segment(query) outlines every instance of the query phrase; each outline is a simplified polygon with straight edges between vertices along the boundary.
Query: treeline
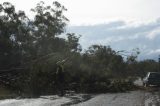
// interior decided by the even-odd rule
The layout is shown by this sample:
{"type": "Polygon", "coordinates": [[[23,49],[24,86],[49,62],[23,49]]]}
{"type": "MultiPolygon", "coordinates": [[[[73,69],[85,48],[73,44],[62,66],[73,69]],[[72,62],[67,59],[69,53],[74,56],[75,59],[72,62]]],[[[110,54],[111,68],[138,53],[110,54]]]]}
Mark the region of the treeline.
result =
{"type": "Polygon", "coordinates": [[[26,15],[24,11],[16,11],[14,6],[10,2],[5,2],[2,4],[0,4],[0,70],[12,70],[21,69],[18,74],[16,80],[10,80],[9,84],[9,88],[15,91],[29,94],[33,95],[50,94],[57,93],[59,89],[56,83],[56,75],[57,67],[56,62],[63,59],[68,58],[68,61],[64,64],[65,76],[65,83],[64,88],[70,90],[74,90],[77,92],[94,92],[123,91],[132,88],[133,84],[133,79],[137,77],[143,77],[149,71],[158,71],[158,64],[156,61],[152,60],[136,61],[139,52],[138,50],[132,51],[135,52],[124,59],[120,52],[113,50],[110,46],[96,45],[92,45],[86,50],[82,52],[82,48],[79,42],[80,36],[73,33],[69,33],[65,35],[66,39],[59,36],[64,34],[66,26],[69,20],[62,13],[67,10],[64,6],[57,2],[53,2],[52,6],[46,6],[44,2],[38,3],[36,7],[31,10],[33,17],[31,19],[26,15]]]}

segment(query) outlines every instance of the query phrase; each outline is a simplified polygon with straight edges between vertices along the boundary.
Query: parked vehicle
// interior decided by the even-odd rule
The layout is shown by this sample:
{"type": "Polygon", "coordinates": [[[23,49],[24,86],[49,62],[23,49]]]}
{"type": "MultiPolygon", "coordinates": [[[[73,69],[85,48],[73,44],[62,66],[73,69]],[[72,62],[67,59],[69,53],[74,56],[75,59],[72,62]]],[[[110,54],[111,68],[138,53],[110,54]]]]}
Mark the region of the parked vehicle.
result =
{"type": "Polygon", "coordinates": [[[143,80],[143,86],[148,87],[146,86],[153,85],[160,86],[160,73],[158,72],[148,72],[146,76],[143,80]]]}

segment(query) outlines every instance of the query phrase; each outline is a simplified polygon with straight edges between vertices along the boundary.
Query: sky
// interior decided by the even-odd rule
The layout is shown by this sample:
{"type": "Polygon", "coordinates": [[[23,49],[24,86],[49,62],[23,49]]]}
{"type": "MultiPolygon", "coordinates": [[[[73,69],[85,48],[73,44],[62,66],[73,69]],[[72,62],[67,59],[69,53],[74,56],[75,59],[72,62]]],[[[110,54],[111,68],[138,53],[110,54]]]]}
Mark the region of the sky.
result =
{"type": "MultiPolygon", "coordinates": [[[[93,44],[110,45],[113,49],[117,50],[125,50],[130,51],[135,48],[139,48],[141,53],[140,56],[141,59],[151,58],[152,59],[156,59],[160,53],[160,47],[159,43],[160,39],[160,16],[159,12],[160,8],[160,0],[56,0],[63,5],[68,9],[64,14],[70,21],[68,26],[66,32],[73,32],[82,35],[80,39],[80,43],[84,49],[93,44]]],[[[17,10],[23,10],[28,14],[26,15],[33,16],[30,13],[30,9],[36,6],[36,4],[41,0],[7,0],[7,1],[11,2],[15,6],[17,10]]],[[[53,0],[43,0],[47,4],[51,4],[53,0]]],[[[0,0],[0,3],[3,3],[5,0],[0,0]]]]}
{"type": "MultiPolygon", "coordinates": [[[[80,35],[82,35],[82,37],[80,39],[80,43],[81,43],[83,48],[87,48],[89,46],[94,44],[103,45],[108,45],[114,50],[119,51],[124,50],[132,53],[133,49],[139,48],[140,52],[140,54],[138,58],[140,60],[149,59],[153,59],[157,60],[158,56],[160,53],[160,44],[159,46],[160,38],[160,22],[159,20],[155,20],[157,21],[151,22],[146,24],[132,25],[129,24],[124,21],[115,21],[104,24],[98,24],[90,26],[85,26],[87,25],[81,26],[72,26],[68,27],[68,31],[71,32],[75,32],[80,35]]],[[[129,55],[131,54],[126,54],[129,55]]]]}
{"type": "MultiPolygon", "coordinates": [[[[158,14],[160,9],[160,0],[56,0],[58,1],[68,9],[68,10],[65,14],[68,18],[70,21],[69,25],[88,25],[92,24],[105,23],[110,21],[119,20],[123,20],[131,22],[133,22],[131,21],[143,23],[141,22],[147,22],[152,21],[159,17],[160,17],[160,14],[158,14]]],[[[15,5],[18,10],[24,10],[29,14],[30,9],[34,7],[40,0],[7,0],[8,1],[15,5]]],[[[52,2],[52,0],[44,0],[46,4],[51,4],[52,2]]],[[[0,0],[0,3],[2,3],[6,0],[0,0]]]]}

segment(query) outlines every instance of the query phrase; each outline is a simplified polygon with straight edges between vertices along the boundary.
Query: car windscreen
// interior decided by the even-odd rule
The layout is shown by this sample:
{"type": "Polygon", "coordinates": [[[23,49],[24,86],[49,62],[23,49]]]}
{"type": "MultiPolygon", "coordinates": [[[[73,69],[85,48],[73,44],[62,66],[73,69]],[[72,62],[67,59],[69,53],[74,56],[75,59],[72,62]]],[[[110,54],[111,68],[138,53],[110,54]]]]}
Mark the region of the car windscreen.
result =
{"type": "Polygon", "coordinates": [[[158,73],[150,73],[149,78],[156,78],[160,79],[160,74],[158,73]]]}

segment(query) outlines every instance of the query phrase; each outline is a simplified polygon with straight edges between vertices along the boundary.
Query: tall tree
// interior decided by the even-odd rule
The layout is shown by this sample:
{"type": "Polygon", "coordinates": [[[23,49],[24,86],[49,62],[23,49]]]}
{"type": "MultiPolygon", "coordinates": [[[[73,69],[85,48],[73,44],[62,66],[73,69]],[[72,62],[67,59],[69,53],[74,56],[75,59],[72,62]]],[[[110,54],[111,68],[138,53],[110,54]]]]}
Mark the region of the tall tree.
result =
{"type": "Polygon", "coordinates": [[[32,23],[33,27],[33,36],[34,36],[36,40],[35,41],[35,46],[37,50],[37,56],[42,56],[50,53],[53,52],[57,51],[62,50],[65,45],[65,43],[64,39],[60,39],[56,37],[61,34],[65,31],[65,27],[68,20],[63,14],[63,11],[66,11],[66,8],[59,3],[57,2],[52,2],[54,3],[50,6],[45,6],[45,3],[41,1],[41,2],[37,4],[37,5],[34,9],[30,9],[34,12],[35,16],[34,19],[32,23]]]}
{"type": "Polygon", "coordinates": [[[0,57],[1,55],[0,63],[0,67],[2,68],[6,68],[13,67],[17,66],[21,64],[23,52],[22,49],[22,45],[26,42],[27,34],[27,25],[25,21],[26,20],[28,19],[23,11],[18,11],[20,12],[16,13],[15,8],[12,4],[8,2],[4,2],[2,6],[2,4],[0,4],[0,39],[0,57]]]}

